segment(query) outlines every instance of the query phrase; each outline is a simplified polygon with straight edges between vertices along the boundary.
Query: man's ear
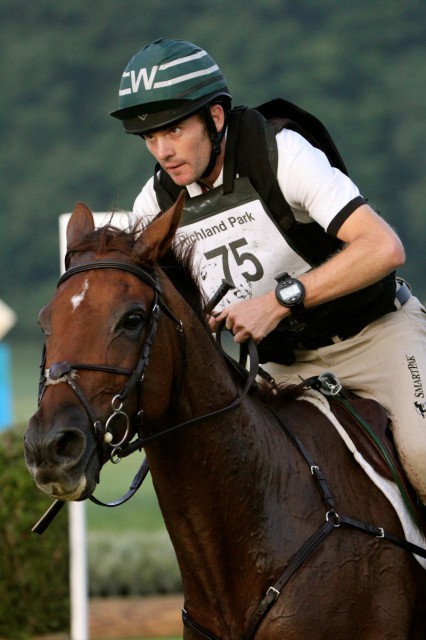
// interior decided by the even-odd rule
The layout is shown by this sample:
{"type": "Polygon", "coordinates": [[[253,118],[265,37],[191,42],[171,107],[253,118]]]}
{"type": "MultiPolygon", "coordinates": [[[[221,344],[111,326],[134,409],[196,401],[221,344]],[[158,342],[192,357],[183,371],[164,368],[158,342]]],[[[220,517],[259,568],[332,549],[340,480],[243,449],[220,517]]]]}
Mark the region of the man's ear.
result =
{"type": "Polygon", "coordinates": [[[210,111],[217,130],[218,132],[222,131],[225,124],[225,112],[221,104],[214,104],[210,106],[210,111]]]}

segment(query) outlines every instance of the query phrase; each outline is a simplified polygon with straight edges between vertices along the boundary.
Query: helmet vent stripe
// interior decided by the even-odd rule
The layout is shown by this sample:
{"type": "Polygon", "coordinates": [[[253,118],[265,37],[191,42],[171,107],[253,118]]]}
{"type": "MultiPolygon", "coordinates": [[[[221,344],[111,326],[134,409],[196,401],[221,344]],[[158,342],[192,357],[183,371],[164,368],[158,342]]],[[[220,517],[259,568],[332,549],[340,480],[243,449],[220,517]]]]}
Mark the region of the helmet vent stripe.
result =
{"type": "Polygon", "coordinates": [[[193,60],[198,59],[207,55],[207,52],[203,50],[200,51],[194,54],[173,60],[167,63],[165,63],[159,66],[159,70],[164,70],[168,68],[179,64],[183,64],[189,62],[193,60]]]}
{"type": "Polygon", "coordinates": [[[194,78],[211,74],[218,70],[218,65],[214,65],[206,69],[197,71],[164,81],[154,83],[153,87],[154,89],[174,85],[188,80],[194,78]]]}

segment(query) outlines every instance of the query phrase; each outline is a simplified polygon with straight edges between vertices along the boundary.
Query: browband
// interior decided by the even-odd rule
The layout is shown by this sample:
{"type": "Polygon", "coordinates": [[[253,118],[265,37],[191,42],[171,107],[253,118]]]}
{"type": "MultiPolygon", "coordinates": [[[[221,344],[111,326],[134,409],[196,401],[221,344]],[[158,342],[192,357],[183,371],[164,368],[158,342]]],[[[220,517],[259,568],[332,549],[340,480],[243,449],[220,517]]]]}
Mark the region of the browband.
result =
{"type": "Polygon", "coordinates": [[[58,287],[72,276],[76,274],[90,270],[109,269],[116,269],[128,272],[133,274],[151,287],[160,294],[158,286],[153,276],[152,276],[144,269],[135,265],[124,263],[104,261],[100,261],[81,265],[68,269],[60,278],[56,287],[58,287]]]}

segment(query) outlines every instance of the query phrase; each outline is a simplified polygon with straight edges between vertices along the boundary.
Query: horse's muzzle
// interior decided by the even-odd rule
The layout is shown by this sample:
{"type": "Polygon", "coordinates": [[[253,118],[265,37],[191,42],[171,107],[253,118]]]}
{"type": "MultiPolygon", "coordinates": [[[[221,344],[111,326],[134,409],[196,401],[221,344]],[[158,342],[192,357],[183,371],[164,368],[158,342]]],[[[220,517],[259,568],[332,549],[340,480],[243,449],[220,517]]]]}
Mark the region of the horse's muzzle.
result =
{"type": "Polygon", "coordinates": [[[30,420],[28,428],[24,436],[24,448],[26,464],[38,488],[55,498],[63,500],[77,500],[87,496],[94,490],[99,469],[99,464],[96,452],[96,443],[79,426],[66,426],[57,419],[53,425],[48,429],[43,425],[38,411],[30,420]]]}

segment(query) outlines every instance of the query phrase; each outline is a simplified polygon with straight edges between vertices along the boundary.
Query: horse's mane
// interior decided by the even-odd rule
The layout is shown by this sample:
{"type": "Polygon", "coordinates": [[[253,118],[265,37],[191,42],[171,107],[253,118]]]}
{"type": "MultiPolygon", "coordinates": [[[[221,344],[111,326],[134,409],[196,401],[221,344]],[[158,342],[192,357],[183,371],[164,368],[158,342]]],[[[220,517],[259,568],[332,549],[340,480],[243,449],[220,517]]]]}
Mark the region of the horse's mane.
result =
{"type": "MultiPolygon", "coordinates": [[[[205,327],[208,327],[204,311],[206,301],[194,269],[194,245],[187,245],[177,239],[163,257],[158,261],[158,267],[165,273],[176,289],[195,313],[205,327]]],[[[148,271],[153,271],[154,267],[150,264],[142,264],[135,259],[134,247],[139,236],[148,223],[142,221],[138,221],[127,229],[118,228],[110,223],[96,229],[84,237],[77,245],[68,247],[65,266],[68,268],[73,254],[81,252],[92,251],[99,255],[112,251],[124,254],[131,260],[148,271]]],[[[275,403],[279,397],[291,397],[300,393],[293,387],[282,387],[261,380],[258,385],[258,390],[261,396],[268,402],[275,403]]]]}
{"type": "MultiPolygon", "coordinates": [[[[185,244],[177,239],[172,246],[158,262],[158,266],[167,276],[177,290],[199,318],[205,325],[205,315],[203,311],[205,300],[194,269],[194,246],[185,244]]],[[[153,266],[149,264],[141,264],[135,255],[134,248],[137,240],[147,225],[146,221],[138,221],[126,229],[119,228],[110,223],[96,229],[84,237],[77,245],[68,247],[68,252],[66,258],[66,268],[68,268],[72,254],[81,252],[92,251],[99,255],[113,251],[124,254],[131,260],[148,271],[153,271],[153,266]]]]}
{"type": "Polygon", "coordinates": [[[158,264],[178,291],[193,310],[205,326],[206,318],[204,311],[206,300],[199,283],[199,279],[195,272],[194,265],[194,245],[184,245],[183,243],[175,242],[172,247],[161,259],[158,264]]]}

